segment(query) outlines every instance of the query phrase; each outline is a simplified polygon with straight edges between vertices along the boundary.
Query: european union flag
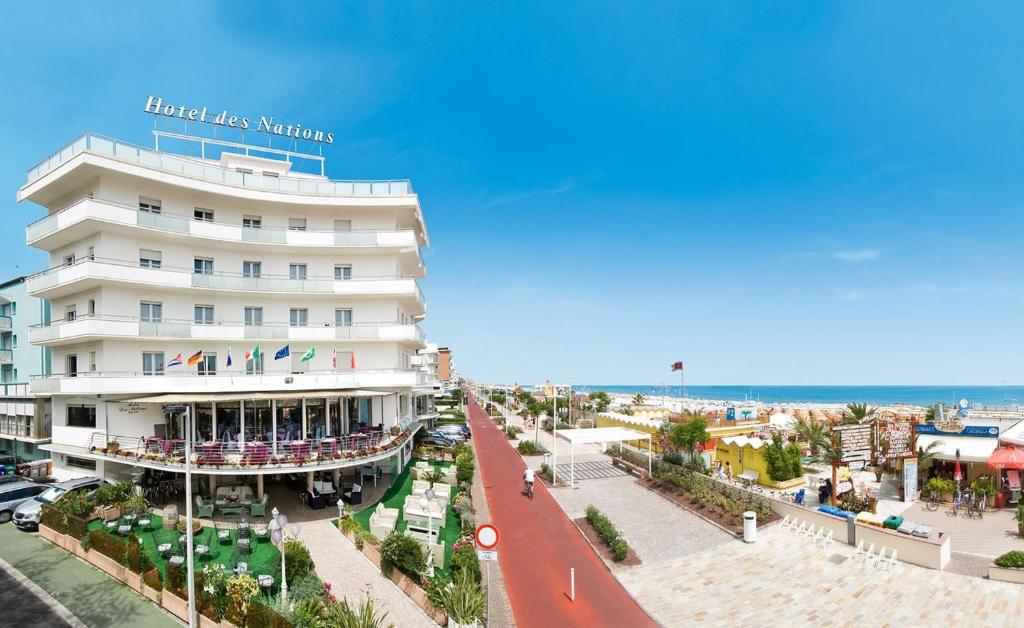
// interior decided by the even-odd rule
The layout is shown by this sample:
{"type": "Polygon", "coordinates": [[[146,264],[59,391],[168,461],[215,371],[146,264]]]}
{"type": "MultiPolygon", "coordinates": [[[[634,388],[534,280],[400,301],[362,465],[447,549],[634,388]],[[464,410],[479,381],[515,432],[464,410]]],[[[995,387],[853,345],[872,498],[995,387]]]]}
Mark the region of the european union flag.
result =
{"type": "Polygon", "coordinates": [[[274,356],[274,359],[277,360],[290,356],[290,349],[289,345],[285,345],[285,346],[277,351],[274,356]]]}

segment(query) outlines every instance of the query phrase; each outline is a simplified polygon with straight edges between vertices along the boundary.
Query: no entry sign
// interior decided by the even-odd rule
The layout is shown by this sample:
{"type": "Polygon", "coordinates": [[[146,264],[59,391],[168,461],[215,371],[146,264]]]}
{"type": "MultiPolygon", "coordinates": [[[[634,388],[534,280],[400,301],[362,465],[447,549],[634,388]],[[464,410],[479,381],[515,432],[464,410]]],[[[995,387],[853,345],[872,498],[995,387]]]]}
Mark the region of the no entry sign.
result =
{"type": "Polygon", "coordinates": [[[498,544],[499,536],[497,528],[490,524],[482,524],[476,530],[475,535],[475,539],[478,547],[485,550],[490,550],[495,548],[498,544]]]}

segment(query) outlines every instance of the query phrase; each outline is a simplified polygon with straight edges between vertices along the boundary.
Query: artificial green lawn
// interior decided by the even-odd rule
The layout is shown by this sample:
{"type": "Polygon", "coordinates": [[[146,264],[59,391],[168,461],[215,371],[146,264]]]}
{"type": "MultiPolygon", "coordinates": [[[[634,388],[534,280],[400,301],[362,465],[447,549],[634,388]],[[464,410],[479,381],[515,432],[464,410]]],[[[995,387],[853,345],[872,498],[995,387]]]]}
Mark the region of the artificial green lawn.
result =
{"type": "MultiPolygon", "coordinates": [[[[253,575],[265,574],[274,575],[275,582],[279,582],[280,562],[280,553],[268,537],[262,541],[257,541],[254,537],[251,543],[251,554],[236,557],[235,544],[237,532],[234,528],[230,529],[230,544],[220,544],[217,539],[215,529],[211,526],[204,526],[194,537],[194,545],[204,544],[210,547],[210,556],[201,558],[195,555],[195,565],[197,570],[210,563],[224,564],[226,573],[231,573],[235,562],[240,561],[248,563],[249,573],[253,575]]],[[[155,532],[143,532],[137,529],[132,534],[143,539],[143,548],[160,571],[165,583],[168,561],[157,552],[156,547],[160,542],[175,543],[180,535],[176,529],[164,530],[162,517],[153,515],[151,527],[155,532]]],[[[101,520],[94,520],[88,526],[89,530],[105,529],[101,520]]]]}
{"type": "MultiPolygon", "coordinates": [[[[397,508],[400,512],[395,531],[399,533],[404,533],[407,527],[404,517],[403,509],[406,496],[411,495],[413,482],[411,471],[415,462],[408,464],[389,489],[384,494],[381,500],[387,508],[397,508]]],[[[448,577],[453,545],[461,535],[461,524],[458,516],[453,507],[455,497],[458,493],[457,487],[453,487],[446,513],[445,523],[439,533],[439,539],[445,543],[445,567],[441,569],[435,569],[435,573],[441,573],[448,577]]],[[[352,516],[368,532],[370,528],[369,520],[378,503],[375,503],[352,516]]],[[[436,470],[442,470],[454,464],[429,461],[436,470]]]]}

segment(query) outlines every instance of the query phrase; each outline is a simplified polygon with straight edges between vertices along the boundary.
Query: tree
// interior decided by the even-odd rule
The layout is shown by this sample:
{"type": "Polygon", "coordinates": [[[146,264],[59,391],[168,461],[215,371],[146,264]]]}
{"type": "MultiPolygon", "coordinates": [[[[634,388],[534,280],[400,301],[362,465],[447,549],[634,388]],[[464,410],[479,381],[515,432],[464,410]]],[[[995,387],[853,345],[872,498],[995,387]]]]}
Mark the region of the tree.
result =
{"type": "Polygon", "coordinates": [[[638,406],[644,405],[645,401],[644,395],[640,393],[636,393],[632,399],[633,405],[638,406]]]}
{"type": "Polygon", "coordinates": [[[587,397],[594,402],[595,410],[597,413],[606,412],[611,403],[611,399],[605,391],[599,390],[590,393],[587,397]]]}
{"type": "Polygon", "coordinates": [[[808,419],[804,417],[797,417],[793,424],[793,428],[796,433],[799,440],[808,444],[812,456],[816,456],[821,448],[828,444],[829,440],[829,432],[826,426],[822,424],[808,419]]]}
{"type": "Polygon", "coordinates": [[[701,416],[685,422],[676,424],[672,426],[669,438],[673,445],[680,449],[689,452],[691,463],[694,461],[694,450],[697,444],[710,440],[710,436],[706,429],[707,425],[707,421],[705,417],[701,416]]]}
{"type": "Polygon", "coordinates": [[[872,415],[877,411],[878,407],[871,407],[864,403],[856,403],[850,402],[846,407],[841,423],[845,425],[848,424],[858,424],[872,415]]]}
{"type": "Polygon", "coordinates": [[[934,459],[937,453],[935,450],[941,443],[941,441],[933,441],[926,447],[918,446],[917,457],[917,462],[919,471],[931,463],[934,459]]]}

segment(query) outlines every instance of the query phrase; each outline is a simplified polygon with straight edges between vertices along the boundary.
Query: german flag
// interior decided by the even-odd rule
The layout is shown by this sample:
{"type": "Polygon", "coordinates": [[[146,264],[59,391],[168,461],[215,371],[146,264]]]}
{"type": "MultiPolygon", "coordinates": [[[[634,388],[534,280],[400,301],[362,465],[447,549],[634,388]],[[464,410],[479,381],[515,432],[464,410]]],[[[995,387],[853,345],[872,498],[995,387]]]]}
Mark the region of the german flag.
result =
{"type": "Polygon", "coordinates": [[[187,363],[188,366],[194,366],[200,362],[203,358],[203,352],[204,351],[200,350],[188,358],[187,363]]]}

